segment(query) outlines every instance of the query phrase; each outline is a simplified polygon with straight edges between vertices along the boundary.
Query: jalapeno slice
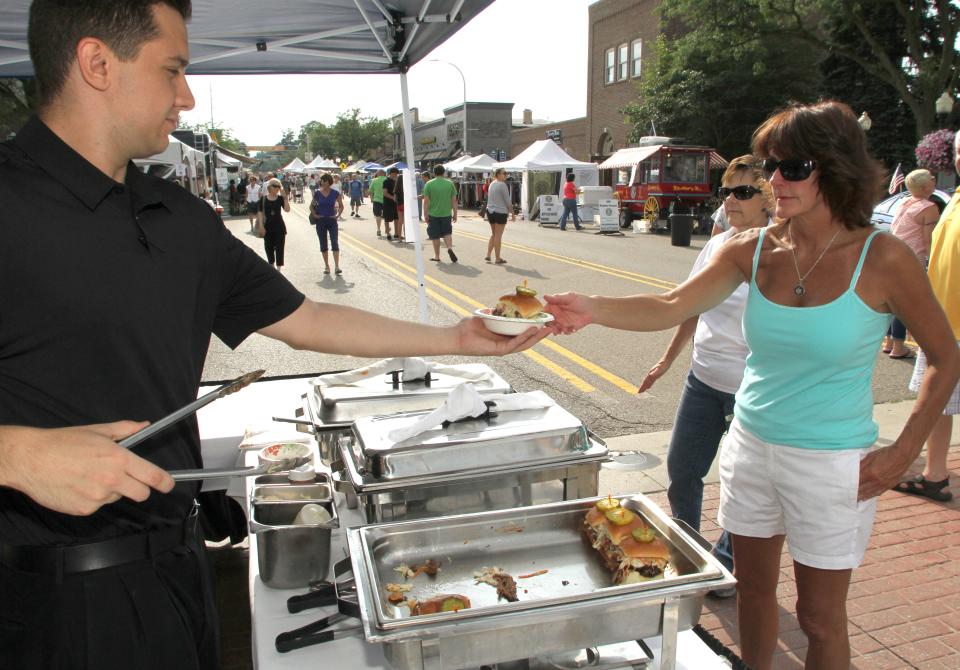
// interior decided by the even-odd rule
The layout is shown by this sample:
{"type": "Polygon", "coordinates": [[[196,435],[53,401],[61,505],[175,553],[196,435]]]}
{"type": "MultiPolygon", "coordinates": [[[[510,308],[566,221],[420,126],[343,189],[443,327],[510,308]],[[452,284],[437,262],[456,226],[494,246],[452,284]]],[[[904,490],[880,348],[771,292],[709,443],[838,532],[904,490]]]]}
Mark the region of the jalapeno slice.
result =
{"type": "Polygon", "coordinates": [[[600,510],[604,512],[620,507],[620,503],[619,499],[615,499],[608,495],[608,497],[600,499],[596,503],[596,507],[600,510]]]}

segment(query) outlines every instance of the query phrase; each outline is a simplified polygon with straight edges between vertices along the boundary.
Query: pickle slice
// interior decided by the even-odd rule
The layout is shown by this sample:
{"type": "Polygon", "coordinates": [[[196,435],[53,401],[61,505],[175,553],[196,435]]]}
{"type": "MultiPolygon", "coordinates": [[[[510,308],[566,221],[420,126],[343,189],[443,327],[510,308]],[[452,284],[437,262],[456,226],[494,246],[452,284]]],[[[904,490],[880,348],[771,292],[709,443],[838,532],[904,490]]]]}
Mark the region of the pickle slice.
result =
{"type": "Polygon", "coordinates": [[[619,526],[624,526],[632,522],[636,518],[636,514],[626,508],[618,507],[605,512],[605,516],[612,524],[619,526]]]}
{"type": "Polygon", "coordinates": [[[516,294],[521,296],[534,297],[537,295],[537,291],[529,288],[525,286],[516,286],[516,294]]]}
{"type": "Polygon", "coordinates": [[[631,534],[634,540],[640,543],[650,543],[655,539],[656,535],[652,528],[648,526],[632,529],[631,534]]]}
{"type": "Polygon", "coordinates": [[[595,503],[598,509],[604,512],[620,507],[620,503],[619,499],[615,499],[610,496],[606,497],[599,500],[595,503]]]}
{"type": "Polygon", "coordinates": [[[440,610],[444,612],[458,611],[468,607],[466,603],[460,598],[451,597],[444,599],[440,610]]]}

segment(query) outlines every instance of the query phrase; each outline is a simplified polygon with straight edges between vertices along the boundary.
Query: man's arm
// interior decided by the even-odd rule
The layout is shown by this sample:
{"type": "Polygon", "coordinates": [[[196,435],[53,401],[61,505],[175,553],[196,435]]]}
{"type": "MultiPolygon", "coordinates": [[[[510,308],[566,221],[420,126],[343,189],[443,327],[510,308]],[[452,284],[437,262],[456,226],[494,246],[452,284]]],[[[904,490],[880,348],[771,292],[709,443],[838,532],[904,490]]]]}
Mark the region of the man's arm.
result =
{"type": "Polygon", "coordinates": [[[153,490],[167,494],[175,484],[167,472],[115,443],[146,426],[145,422],[120,421],[112,423],[54,429],[43,429],[15,426],[0,426],[0,485],[18,490],[46,508],[72,515],[90,515],[103,506],[124,497],[141,502],[147,499],[153,490]]]}
{"type": "Polygon", "coordinates": [[[285,318],[260,330],[261,334],[285,342],[294,349],[377,358],[389,356],[438,355],[449,354],[501,356],[528,348],[548,334],[547,329],[528,328],[523,334],[510,338],[490,333],[479,318],[466,319],[453,326],[437,327],[393,319],[345,306],[316,302],[306,299],[297,310],[285,318]],[[390,333],[390,338],[384,338],[382,333],[390,333]]]}
{"type": "Polygon", "coordinates": [[[455,190],[451,198],[452,218],[453,222],[457,221],[458,215],[458,203],[456,191],[455,190]]]}

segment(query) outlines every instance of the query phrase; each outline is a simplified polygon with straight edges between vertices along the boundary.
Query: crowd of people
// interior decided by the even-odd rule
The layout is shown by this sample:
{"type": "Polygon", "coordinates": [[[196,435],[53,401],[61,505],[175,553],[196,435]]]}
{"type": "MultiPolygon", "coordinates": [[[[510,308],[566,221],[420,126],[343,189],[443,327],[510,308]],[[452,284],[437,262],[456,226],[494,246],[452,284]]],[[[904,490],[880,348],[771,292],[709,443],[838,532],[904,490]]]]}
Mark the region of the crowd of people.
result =
{"type": "MultiPolygon", "coordinates": [[[[960,190],[935,226],[928,205],[929,175],[910,173],[911,197],[888,236],[869,225],[883,174],[851,109],[842,103],[794,104],[771,115],[753,134],[751,152],[730,162],[719,193],[730,230],[709,240],[686,281],[667,294],[618,297],[569,293],[545,296],[554,324],[509,338],[493,334],[475,317],[449,327],[432,327],[308,299],[283,276],[285,221],[297,188],[272,175],[250,175],[238,192],[253,231],[263,235],[266,262],[229,232],[209,207],[176,185],[138,172],[130,160],[163,150],[178,114],[195,104],[186,80],[188,2],[116,0],[79,3],[35,0],[30,7],[29,50],[36,74],[38,112],[0,151],[0,192],[8,206],[0,217],[0,284],[27,289],[0,294],[0,665],[28,668],[219,667],[218,615],[197,513],[198,483],[173,481],[168,471],[202,467],[196,421],[184,421],[129,451],[116,442],[195,399],[212,335],[234,348],[255,332],[300,349],[368,357],[454,354],[499,357],[529,348],[548,335],[570,334],[593,324],[636,332],[680,328],[639,389],[644,393],[668,370],[692,335],[693,355],[668,455],[672,511],[695,527],[700,523],[703,476],[719,449],[721,496],[718,520],[725,533],[715,552],[736,574],[742,659],[755,670],[770,669],[778,635],[777,587],[784,544],[792,557],[797,589],[797,618],[808,641],[807,668],[843,670],[850,662],[846,600],[852,572],[864,558],[880,494],[892,488],[944,501],[949,496],[946,454],[953,414],[960,412],[960,190]],[[912,384],[919,394],[911,415],[894,443],[878,448],[870,382],[885,333],[892,356],[904,330],[887,331],[894,316],[920,346],[912,384]],[[923,474],[902,480],[927,441],[928,459],[923,474]]],[[[405,242],[403,183],[394,169],[375,175],[367,189],[328,173],[304,182],[327,273],[341,274],[338,231],[348,193],[353,217],[368,197],[387,240],[405,242]]],[[[442,243],[455,264],[451,234],[458,215],[457,190],[440,166],[416,188],[437,263],[442,243]]],[[[486,260],[502,264],[501,240],[510,210],[499,171],[487,192],[491,231],[486,260]]]]}

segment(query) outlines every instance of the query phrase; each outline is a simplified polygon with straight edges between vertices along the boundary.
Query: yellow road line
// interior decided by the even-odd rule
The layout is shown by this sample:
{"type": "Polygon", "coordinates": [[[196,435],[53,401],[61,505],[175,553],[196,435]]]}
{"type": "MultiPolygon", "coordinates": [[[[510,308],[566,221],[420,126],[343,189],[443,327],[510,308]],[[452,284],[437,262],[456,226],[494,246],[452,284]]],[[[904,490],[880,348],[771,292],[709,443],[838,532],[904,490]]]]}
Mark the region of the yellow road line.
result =
{"type": "MultiPolygon", "coordinates": [[[[631,395],[636,393],[637,386],[595,364],[553,341],[545,339],[539,342],[557,353],[631,395]]],[[[373,260],[393,273],[401,277],[412,286],[417,287],[416,279],[411,279],[395,270],[398,266],[415,275],[415,268],[398,261],[391,256],[366,244],[349,235],[341,233],[341,237],[349,240],[353,245],[367,250],[368,254],[375,254],[390,260],[390,265],[386,265],[368,255],[373,260]]],[[[447,292],[463,302],[476,308],[484,307],[485,305],[430,276],[425,274],[425,280],[447,292]]],[[[428,294],[437,298],[444,304],[452,308],[458,313],[466,315],[472,315],[448,300],[439,296],[433,289],[427,289],[428,294]]],[[[568,372],[562,374],[557,370],[565,370],[556,366],[552,371],[567,379],[576,386],[581,387],[571,379],[581,380],[568,372]]]]}
{"type": "MultiPolygon", "coordinates": [[[[514,243],[504,242],[502,246],[512,249],[577,266],[602,272],[610,275],[663,289],[669,290],[679,285],[676,283],[645,275],[584,260],[553,253],[514,243]]],[[[481,241],[485,241],[489,238],[468,231],[458,230],[457,234],[481,241]]]]}

